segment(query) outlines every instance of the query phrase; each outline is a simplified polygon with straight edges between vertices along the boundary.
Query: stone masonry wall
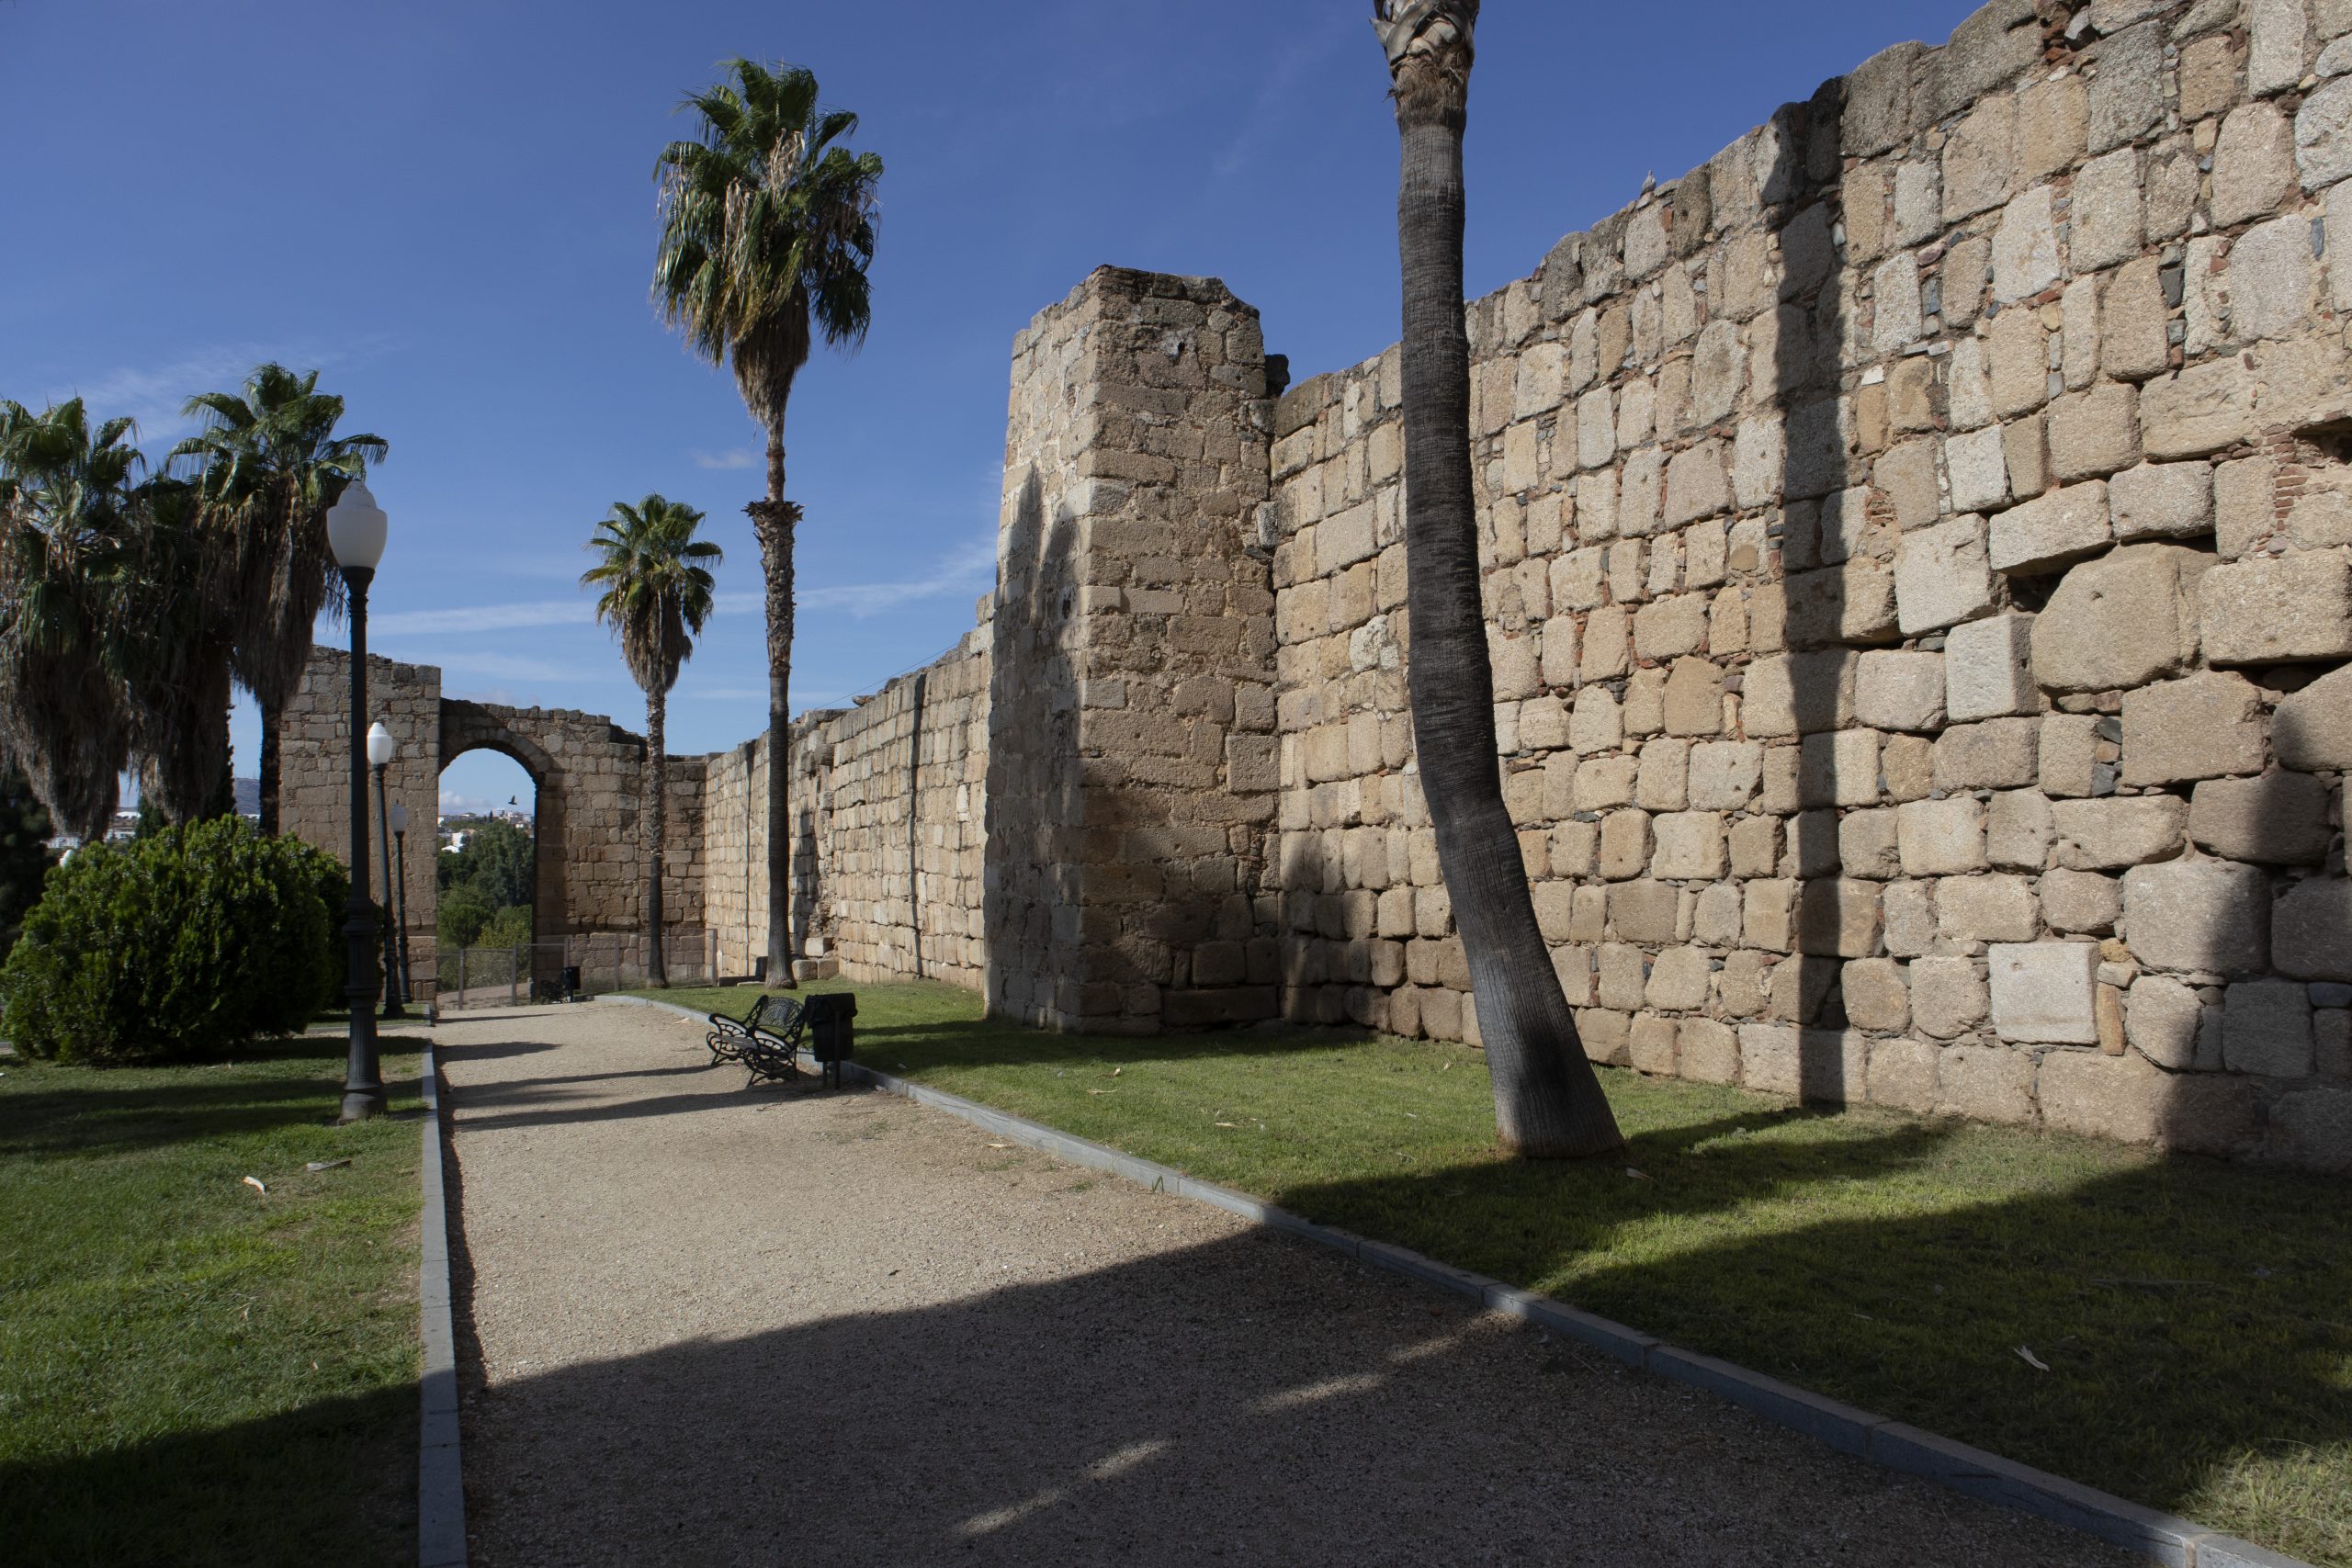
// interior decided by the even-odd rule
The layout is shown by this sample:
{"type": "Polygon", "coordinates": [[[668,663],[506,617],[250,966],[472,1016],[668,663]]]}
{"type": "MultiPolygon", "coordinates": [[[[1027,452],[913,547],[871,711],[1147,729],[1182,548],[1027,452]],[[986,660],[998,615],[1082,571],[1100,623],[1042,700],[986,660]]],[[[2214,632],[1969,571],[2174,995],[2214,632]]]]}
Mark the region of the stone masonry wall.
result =
{"type": "Polygon", "coordinates": [[[992,642],[986,872],[990,1009],[1042,1026],[1135,1031],[1271,1017],[1276,1008],[1273,906],[1258,902],[1267,830],[1274,814],[1273,601],[1264,551],[1253,548],[1268,489],[1266,362],[1257,313],[1216,282],[1104,269],[1036,320],[1015,343],[992,642]]]}
{"type": "MultiPolygon", "coordinates": [[[[413,973],[422,980],[434,973],[437,908],[438,780],[447,762],[485,746],[514,758],[532,775],[537,793],[535,931],[540,941],[607,935],[642,946],[644,891],[639,829],[645,740],[602,716],[569,710],[518,709],[443,698],[439,670],[369,658],[368,722],[382,719],[400,747],[386,777],[387,800],[407,805],[412,822],[407,847],[408,935],[413,973]]],[[[297,696],[286,710],[282,768],[286,829],[343,858],[347,854],[348,653],[322,648],[314,652],[297,696]]],[[[663,914],[673,953],[697,954],[703,943],[704,768],[699,759],[672,759],[663,914]]],[[[380,893],[380,849],[371,849],[371,878],[380,893]]],[[[540,954],[544,966],[560,968],[564,957],[552,948],[540,954]]]]}
{"type": "MultiPolygon", "coordinates": [[[[1475,428],[1501,750],[1543,923],[1594,1055],[1658,1074],[2340,1168],[2352,1164],[2352,888],[2344,876],[2343,780],[2352,757],[2352,3],[1996,0],[1938,49],[1895,48],[1552,253],[1538,274],[1474,305],[1475,428]]],[[[1290,1015],[1476,1041],[1477,1025],[1415,773],[1405,695],[1399,367],[1394,352],[1284,397],[1275,424],[1283,1003],[1290,1015]]]]}

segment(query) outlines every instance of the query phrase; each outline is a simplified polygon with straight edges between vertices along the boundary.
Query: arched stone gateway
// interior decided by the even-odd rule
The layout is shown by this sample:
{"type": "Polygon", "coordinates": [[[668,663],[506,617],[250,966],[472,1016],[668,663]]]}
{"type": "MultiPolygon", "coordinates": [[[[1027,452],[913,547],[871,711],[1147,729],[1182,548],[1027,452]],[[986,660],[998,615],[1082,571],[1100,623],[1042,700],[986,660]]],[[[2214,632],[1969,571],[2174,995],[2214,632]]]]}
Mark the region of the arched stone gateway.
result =
{"type": "MultiPolygon", "coordinates": [[[[401,746],[385,781],[388,800],[407,806],[413,824],[407,857],[407,933],[420,997],[433,973],[437,920],[436,835],[440,774],[459,755],[487,748],[525,768],[537,790],[534,985],[554,982],[564,964],[642,972],[644,879],[639,826],[646,741],[604,716],[572,710],[526,709],[442,697],[439,670],[370,658],[368,718],[384,722],[401,746]]],[[[287,829],[342,857],[348,853],[349,655],[339,649],[315,651],[300,692],[285,712],[282,799],[287,829]]],[[[664,910],[673,970],[694,978],[705,950],[701,858],[704,760],[672,758],[664,910]]],[[[380,857],[370,874],[381,886],[380,857]]]]}

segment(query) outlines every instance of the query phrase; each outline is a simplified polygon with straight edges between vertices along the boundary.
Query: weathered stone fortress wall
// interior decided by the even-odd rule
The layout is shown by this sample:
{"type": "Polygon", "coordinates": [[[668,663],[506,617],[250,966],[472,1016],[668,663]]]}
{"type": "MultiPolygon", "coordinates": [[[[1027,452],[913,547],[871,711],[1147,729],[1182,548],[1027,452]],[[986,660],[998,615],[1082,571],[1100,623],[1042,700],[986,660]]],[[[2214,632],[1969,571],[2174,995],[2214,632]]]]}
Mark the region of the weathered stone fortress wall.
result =
{"type": "MultiPolygon", "coordinates": [[[[2352,897],[2342,826],[2352,701],[2352,0],[1995,0],[1938,49],[1895,48],[1554,252],[1534,275],[1471,307],[1482,535],[1505,777],[1546,935],[1593,1055],[1645,1072],[2352,1169],[2352,897]]],[[[847,712],[808,715],[793,739],[795,920],[860,980],[926,976],[985,990],[998,1014],[1056,1028],[1146,1030],[1286,1016],[1476,1042],[1478,1026],[1418,781],[1407,696],[1400,381],[1396,351],[1275,398],[1256,314],[1217,283],[1101,269],[1015,342],[997,592],[959,649],[847,712]]],[[[715,929],[730,975],[764,951],[764,743],[671,764],[681,809],[675,917],[715,929]]],[[[565,821],[583,864],[628,863],[627,840],[565,821]]],[[[624,919],[629,877],[616,869],[594,919],[624,919]]],[[[595,784],[592,817],[619,822],[627,789],[595,784]]],[[[424,810],[432,774],[395,782],[424,810]]],[[[315,820],[341,820],[326,778],[315,820]]]]}
{"type": "MultiPolygon", "coordinates": [[[[645,740],[601,716],[570,710],[520,709],[444,698],[439,670],[369,658],[368,722],[384,721],[399,746],[385,780],[385,800],[407,806],[413,821],[406,846],[409,941],[413,971],[420,978],[433,974],[437,920],[437,822],[440,772],[460,754],[484,747],[510,756],[532,775],[537,789],[535,934],[540,940],[642,935],[644,887],[639,836],[645,740]]],[[[341,649],[315,650],[297,695],[285,711],[282,759],[284,829],[343,858],[348,851],[349,655],[341,649]]],[[[700,759],[672,759],[669,764],[669,854],[665,863],[664,913],[689,954],[698,951],[704,923],[704,767],[700,759]]],[[[565,959],[560,948],[541,949],[539,979],[552,981],[565,959]]],[[[370,868],[372,885],[381,893],[380,857],[370,868]]]]}
{"type": "Polygon", "coordinates": [[[991,1009],[1052,1028],[1144,1030],[1272,1017],[1277,1004],[1272,910],[1257,900],[1274,804],[1273,603],[1265,552],[1252,548],[1269,487],[1265,354],[1257,314],[1215,280],[1165,277],[1102,267],[1016,341],[990,669],[987,909],[991,1009]]]}
{"type": "MultiPolygon", "coordinates": [[[[1654,1073],[2324,1164],[2352,1158],[2352,886],[2344,881],[2342,776],[2352,761],[2352,389],[2341,310],[2352,295],[2352,5],[1998,1],[1939,49],[1896,48],[1592,230],[1562,242],[1535,276],[1473,306],[1474,405],[1501,750],[1540,913],[1593,1054],[1654,1073]]],[[[1277,556],[1288,1012],[1475,1041],[1477,1026],[1414,773],[1400,660],[1406,650],[1397,363],[1394,353],[1284,398],[1273,456],[1284,537],[1277,556]]]]}

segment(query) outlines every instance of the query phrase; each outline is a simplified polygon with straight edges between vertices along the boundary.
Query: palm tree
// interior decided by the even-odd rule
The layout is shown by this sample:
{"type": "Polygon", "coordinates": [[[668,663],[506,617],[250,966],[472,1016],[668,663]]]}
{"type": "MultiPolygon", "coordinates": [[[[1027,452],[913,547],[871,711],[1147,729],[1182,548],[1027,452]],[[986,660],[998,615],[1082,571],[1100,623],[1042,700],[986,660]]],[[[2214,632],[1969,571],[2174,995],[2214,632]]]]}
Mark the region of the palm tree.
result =
{"type": "Polygon", "coordinates": [[[1464,131],[1478,0],[1377,0],[1374,21],[1388,59],[1402,152],[1398,227],[1402,272],[1410,702],[1421,781],[1451,899],[1469,964],[1503,1145],[1526,1156],[1581,1158],[1622,1148],[1623,1138],[1577,1037],[1574,1021],[1535,919],[1520,845],[1501,792],[1493,716],[1493,685],[1481,600],[1469,442],[1469,368],[1464,292],[1464,131]]]}
{"type": "Polygon", "coordinates": [[[141,485],[133,494],[132,553],[118,581],[114,629],[108,639],[109,660],[126,695],[142,804],[153,803],[173,823],[187,823],[234,811],[227,724],[232,699],[235,606],[205,591],[209,550],[216,545],[198,488],[166,477],[141,485]]]}
{"type": "Polygon", "coordinates": [[[768,977],[771,987],[789,986],[796,946],[790,928],[788,780],[794,538],[801,510],[785,498],[785,419],[795,378],[808,358],[815,334],[853,352],[867,333],[879,157],[833,145],[858,126],[854,114],[820,109],[817,78],[806,69],[737,59],[726,63],[732,78],[681,103],[700,116],[700,140],[672,142],[657,163],[663,222],[651,293],[665,320],[683,330],[692,350],[717,365],[729,360],[747,410],[767,433],[767,496],[747,507],[762,553],[770,670],[768,795],[768,977]]]}
{"type": "Polygon", "coordinates": [[[334,434],[345,411],[343,398],[316,392],[317,370],[298,374],[272,362],[255,367],[240,393],[215,392],[190,399],[184,412],[203,422],[199,434],[179,444],[170,455],[199,486],[209,534],[207,593],[233,611],[233,674],[261,706],[260,807],[262,831],[277,832],[279,811],[279,730],[282,707],[293,696],[312,648],[314,623],[322,608],[342,614],[341,581],[334,570],[325,527],[325,514],[345,486],[388,457],[388,443],[374,434],[339,436],[334,434]]]}
{"type": "Polygon", "coordinates": [[[107,644],[120,624],[118,587],[136,555],[133,491],[142,457],[126,440],[135,433],[131,420],[112,419],[91,430],[82,400],[75,398],[36,415],[14,401],[0,401],[0,742],[27,774],[34,791],[63,829],[87,839],[104,836],[119,803],[120,775],[130,757],[132,723],[130,703],[107,644]]]}
{"type": "Polygon", "coordinates": [[[714,584],[711,570],[723,560],[720,546],[693,537],[704,513],[650,493],[635,506],[616,502],[586,547],[602,558],[581,578],[582,585],[604,587],[596,610],[599,621],[612,627],[632,675],[646,694],[648,735],[643,828],[646,841],[648,982],[656,987],[668,985],[663,950],[662,885],[666,834],[666,700],[712,609],[714,584]]]}

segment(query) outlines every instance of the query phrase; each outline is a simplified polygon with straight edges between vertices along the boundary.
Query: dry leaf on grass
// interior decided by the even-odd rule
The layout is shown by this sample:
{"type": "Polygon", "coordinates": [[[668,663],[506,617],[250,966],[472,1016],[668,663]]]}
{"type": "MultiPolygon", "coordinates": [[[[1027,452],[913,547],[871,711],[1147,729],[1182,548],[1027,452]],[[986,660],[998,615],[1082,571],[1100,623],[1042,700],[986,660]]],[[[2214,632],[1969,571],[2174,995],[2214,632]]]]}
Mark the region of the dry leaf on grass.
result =
{"type": "Polygon", "coordinates": [[[2050,1367],[2036,1356],[2030,1348],[2020,1346],[2016,1348],[2016,1353],[2029,1365],[2038,1371],[2050,1372],[2050,1367]]]}
{"type": "Polygon", "coordinates": [[[267,1188],[261,1180],[249,1175],[243,1178],[243,1184],[250,1186],[259,1192],[266,1194],[267,1188]]]}

